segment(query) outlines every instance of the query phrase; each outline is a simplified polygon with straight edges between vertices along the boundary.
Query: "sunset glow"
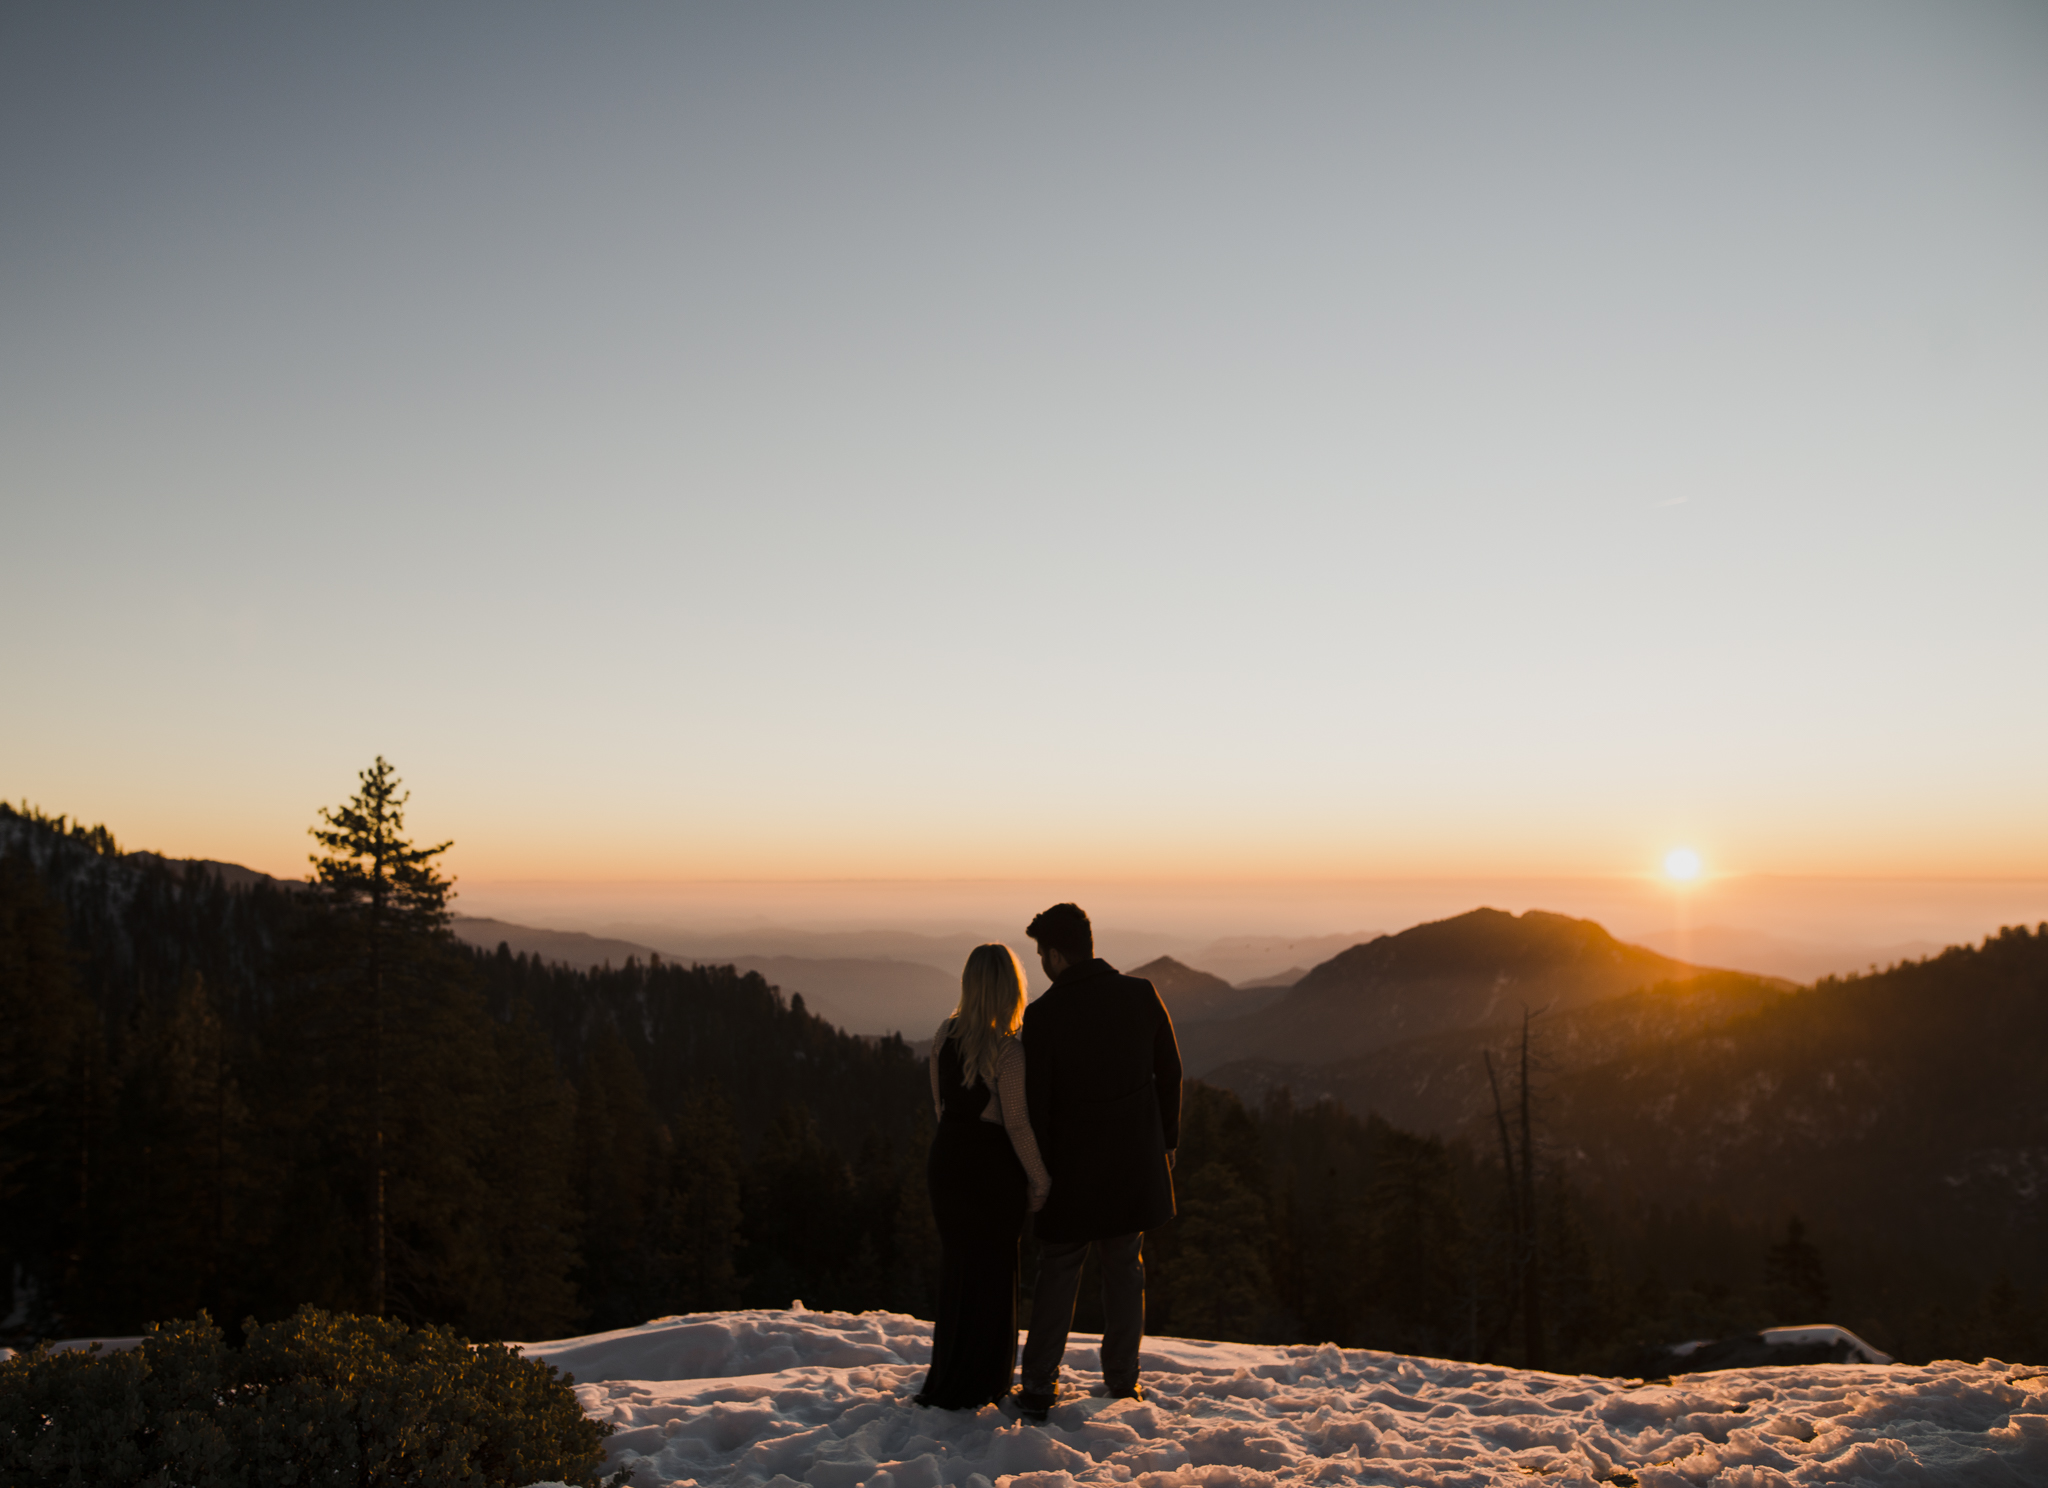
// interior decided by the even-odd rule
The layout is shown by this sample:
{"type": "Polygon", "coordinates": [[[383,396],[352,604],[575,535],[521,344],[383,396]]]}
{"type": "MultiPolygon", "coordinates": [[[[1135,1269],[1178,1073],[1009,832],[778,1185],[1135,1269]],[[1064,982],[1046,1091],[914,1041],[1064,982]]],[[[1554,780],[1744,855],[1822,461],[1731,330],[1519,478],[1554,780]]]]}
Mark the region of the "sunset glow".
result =
{"type": "Polygon", "coordinates": [[[1701,861],[1697,853],[1690,849],[1681,847],[1672,850],[1665,856],[1664,869],[1666,876],[1675,881],[1686,882],[1697,879],[1701,870],[1701,861]]]}

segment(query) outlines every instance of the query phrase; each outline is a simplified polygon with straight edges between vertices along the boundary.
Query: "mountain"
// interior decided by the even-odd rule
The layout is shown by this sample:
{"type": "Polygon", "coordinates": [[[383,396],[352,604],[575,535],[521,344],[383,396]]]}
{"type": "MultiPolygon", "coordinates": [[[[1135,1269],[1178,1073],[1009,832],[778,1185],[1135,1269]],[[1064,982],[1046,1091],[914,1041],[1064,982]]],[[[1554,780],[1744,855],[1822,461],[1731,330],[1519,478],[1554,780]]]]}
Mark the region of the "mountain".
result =
{"type": "Polygon", "coordinates": [[[195,867],[217,879],[227,888],[245,890],[259,885],[274,890],[290,890],[306,888],[306,881],[284,880],[238,864],[214,860],[169,858],[143,849],[123,855],[138,863],[158,863],[178,874],[195,867]]]}
{"type": "Polygon", "coordinates": [[[1310,936],[1264,935],[1240,935],[1221,937],[1197,946],[1168,948],[1168,953],[1179,955],[1242,987],[1248,985],[1280,985],[1283,978],[1298,978],[1306,968],[1327,960],[1342,951],[1377,938],[1380,932],[1371,930],[1310,936]]]}
{"type": "Polygon", "coordinates": [[[1632,937],[1636,943],[1661,952],[1809,983],[1826,976],[1847,974],[1938,954],[1945,947],[1939,942],[1920,940],[1872,944],[1829,943],[1783,937],[1745,928],[1718,925],[1696,927],[1683,931],[1660,929],[1632,937]]]}
{"type": "Polygon", "coordinates": [[[457,915],[450,920],[450,928],[459,940],[486,951],[494,951],[502,942],[516,955],[534,956],[543,961],[580,970],[593,970],[606,966],[623,967],[629,959],[646,963],[661,953],[638,943],[575,932],[532,927],[491,918],[457,915]]]}
{"type": "Polygon", "coordinates": [[[1241,989],[1249,990],[1263,988],[1287,989],[1299,982],[1309,972],[1307,967],[1296,965],[1274,974],[1244,981],[1237,984],[1241,989]]]}
{"type": "Polygon", "coordinates": [[[1522,1008],[1566,1010],[1657,982],[1695,976],[1698,968],[1616,940],[1595,922],[1534,910],[1521,915],[1485,908],[1354,946],[1313,968],[1275,1004],[1256,1013],[1198,1025],[1182,1043],[1189,1070],[1200,1075],[1234,1059],[1259,1058],[1305,1064],[1329,1064],[1414,1037],[1489,1024],[1522,1008]]]}
{"type": "Polygon", "coordinates": [[[1152,981],[1160,993],[1177,1027],[1226,1016],[1239,1016],[1271,1003],[1281,994],[1279,989],[1240,989],[1221,978],[1185,965],[1171,957],[1163,956],[1131,970],[1128,974],[1152,981]]]}
{"type": "MultiPolygon", "coordinates": [[[[1494,1143],[1492,1094],[1484,1059],[1489,1053],[1509,1092],[1508,1064],[1516,1055],[1522,1027],[1519,1016],[1490,1024],[1408,1039],[1344,1061],[1309,1063],[1255,1058],[1230,1061],[1208,1072],[1203,1079],[1257,1104],[1284,1086],[1297,1103],[1331,1099],[1356,1115],[1375,1114],[1398,1127],[1444,1137],[1463,1136],[1489,1148],[1494,1143]]],[[[1670,1046],[1797,993],[1792,984],[1742,973],[1709,971],[1679,982],[1666,982],[1537,1019],[1532,1026],[1532,1048],[1544,1079],[1573,1074],[1670,1046]]]]}
{"type": "MultiPolygon", "coordinates": [[[[728,959],[734,956],[794,956],[812,959],[877,959],[920,962],[956,978],[974,947],[987,942],[1007,943],[1021,958],[1028,978],[1043,982],[1032,944],[1022,931],[1029,911],[1008,922],[986,922],[941,933],[889,928],[805,929],[769,924],[718,927],[648,920],[619,920],[590,926],[596,932],[651,945],[693,960],[728,959]]],[[[1190,958],[1195,941],[1152,931],[1097,924],[1095,928],[1095,951],[1121,968],[1166,954],[1190,958]]]]}
{"type": "Polygon", "coordinates": [[[923,1037],[952,1007],[958,996],[957,980],[922,963],[864,957],[804,957],[788,955],[731,955],[696,947],[697,954],[678,954],[631,941],[527,926],[490,918],[455,916],[450,925],[459,940],[488,952],[505,943],[513,953],[580,970],[623,966],[631,959],[645,964],[657,959],[686,964],[732,965],[742,972],[756,972],[786,993],[801,994],[810,1012],[848,1032],[866,1036],[901,1032],[914,1039],[923,1037]]]}
{"type": "Polygon", "coordinates": [[[921,963],[853,958],[808,958],[788,957],[737,957],[730,962],[743,972],[753,971],[788,993],[802,993],[809,1010],[847,1032],[866,1035],[898,1033],[913,1041],[925,1040],[957,1004],[960,988],[958,973],[951,975],[921,963]]]}
{"type": "Polygon", "coordinates": [[[2006,929],[1982,943],[1866,976],[1825,980],[1794,995],[1773,999],[1679,1039],[1646,1042],[1549,1082],[1546,1099],[1555,1144],[1585,1181],[1650,1202],[1708,1201],[1736,1209],[1833,1217],[1926,1249],[1948,1267],[2009,1265],[2014,1276],[2040,1277],[2048,1265],[2048,927],[2006,929]],[[1968,1257],[1955,1253],[1958,1236],[1968,1236],[1968,1257]]]}
{"type": "MultiPolygon", "coordinates": [[[[1539,1149],[1576,1183],[1630,1212],[1716,1213],[1774,1225],[1794,1214],[1834,1238],[1839,1260],[1878,1293],[1897,1287],[1902,1256],[1931,1274],[1988,1284],[2001,1275],[2034,1286],[2048,1276],[2048,929],[2008,928],[1978,946],[1808,987],[1742,973],[1706,971],[1553,1013],[1532,1024],[1539,1149]]],[[[1462,1138],[1477,1153],[1497,1148],[1484,1052],[1492,1051],[1506,1101],[1513,1102],[1518,1017],[1423,1036],[1336,1061],[1238,1058],[1210,1070],[1205,1079],[1257,1104],[1285,1090],[1296,1108],[1328,1098],[1359,1117],[1372,1113],[1400,1127],[1462,1138]]],[[[1231,1025],[1197,1025],[1196,1038],[1231,1025]]]]}
{"type": "MultiPolygon", "coordinates": [[[[972,949],[992,936],[968,931],[941,934],[889,929],[803,930],[774,924],[715,928],[649,920],[621,921],[597,927],[608,935],[656,947],[667,957],[687,961],[728,963],[737,959],[790,958],[807,961],[885,961],[923,964],[956,979],[972,949]]],[[[1038,970],[1021,932],[1007,938],[1024,954],[1027,972],[1038,970]]]]}

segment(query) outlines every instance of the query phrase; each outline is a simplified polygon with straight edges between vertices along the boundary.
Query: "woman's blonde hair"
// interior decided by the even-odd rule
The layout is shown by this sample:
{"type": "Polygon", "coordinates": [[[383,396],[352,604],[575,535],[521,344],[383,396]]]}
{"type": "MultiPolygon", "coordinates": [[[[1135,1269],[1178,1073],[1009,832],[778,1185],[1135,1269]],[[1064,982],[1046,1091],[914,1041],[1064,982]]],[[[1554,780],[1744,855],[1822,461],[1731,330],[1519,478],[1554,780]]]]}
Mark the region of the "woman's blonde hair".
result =
{"type": "Polygon", "coordinates": [[[1024,973],[1016,955],[1007,944],[991,943],[977,946],[968,957],[962,973],[960,999],[946,1025],[947,1035],[958,1039],[964,1082],[969,1087],[982,1080],[993,1088],[1002,1044],[1016,1035],[1021,1024],[1025,998],[1024,973]]]}

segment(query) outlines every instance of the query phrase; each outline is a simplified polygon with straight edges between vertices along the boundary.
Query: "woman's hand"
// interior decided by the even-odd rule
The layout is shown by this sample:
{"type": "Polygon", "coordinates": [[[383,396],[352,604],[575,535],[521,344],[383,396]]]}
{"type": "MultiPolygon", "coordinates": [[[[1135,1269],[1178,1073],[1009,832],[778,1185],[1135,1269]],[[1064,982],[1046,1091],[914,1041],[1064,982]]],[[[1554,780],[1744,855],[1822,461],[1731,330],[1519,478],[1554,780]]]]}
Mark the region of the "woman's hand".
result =
{"type": "Polygon", "coordinates": [[[1045,1187],[1032,1189],[1029,1198],[1029,1211],[1035,1213],[1041,1210],[1049,1197],[1050,1187],[1049,1182],[1045,1187]]]}

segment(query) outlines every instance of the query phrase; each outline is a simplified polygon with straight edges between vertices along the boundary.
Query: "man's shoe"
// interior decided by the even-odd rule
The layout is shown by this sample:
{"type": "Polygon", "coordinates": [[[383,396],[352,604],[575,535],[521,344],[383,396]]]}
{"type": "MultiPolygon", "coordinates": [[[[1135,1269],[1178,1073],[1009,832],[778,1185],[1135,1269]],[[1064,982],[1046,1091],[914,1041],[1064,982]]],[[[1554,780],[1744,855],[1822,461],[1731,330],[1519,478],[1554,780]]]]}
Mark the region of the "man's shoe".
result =
{"type": "Polygon", "coordinates": [[[1145,1390],[1141,1382],[1134,1382],[1124,1387],[1112,1387],[1107,1384],[1093,1393],[1099,1396],[1104,1396],[1114,1399],[1127,1399],[1143,1401],[1147,1398],[1145,1390]]]}
{"type": "Polygon", "coordinates": [[[1019,1419],[1034,1424],[1044,1424],[1048,1421],[1050,1411],[1057,1402],[1056,1393],[1029,1391],[1020,1386],[1012,1391],[1009,1400],[1019,1419]]]}

